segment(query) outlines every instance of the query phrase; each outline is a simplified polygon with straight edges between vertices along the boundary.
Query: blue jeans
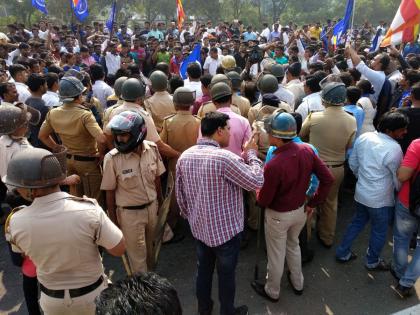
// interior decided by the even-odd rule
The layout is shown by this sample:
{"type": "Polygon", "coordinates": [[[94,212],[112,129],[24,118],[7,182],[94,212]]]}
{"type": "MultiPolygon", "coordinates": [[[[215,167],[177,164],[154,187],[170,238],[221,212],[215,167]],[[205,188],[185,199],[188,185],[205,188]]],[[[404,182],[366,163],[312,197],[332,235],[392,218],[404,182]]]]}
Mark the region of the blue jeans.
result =
{"type": "Polygon", "coordinates": [[[356,212],[349,226],[348,226],[341,243],[336,250],[336,257],[341,260],[348,260],[351,255],[351,249],[352,243],[370,220],[371,222],[371,230],[369,242],[369,246],[367,250],[366,259],[366,266],[370,268],[375,268],[380,261],[380,254],[384,246],[386,241],[388,225],[392,214],[393,207],[388,207],[374,208],[368,207],[360,203],[356,202],[356,212]]]}
{"type": "Polygon", "coordinates": [[[411,215],[408,209],[398,200],[397,201],[395,211],[395,220],[393,232],[393,258],[394,256],[393,268],[396,274],[400,279],[399,284],[406,287],[412,287],[420,275],[420,254],[419,221],[411,215]],[[417,245],[410,263],[408,265],[408,254],[410,241],[414,232],[417,232],[417,245]]]}
{"type": "Polygon", "coordinates": [[[222,245],[215,247],[210,247],[197,240],[197,256],[198,260],[197,265],[198,269],[196,283],[196,293],[198,301],[199,314],[209,314],[212,308],[213,302],[211,298],[212,282],[213,274],[215,266],[217,267],[220,309],[220,315],[234,315],[235,281],[235,274],[240,248],[241,234],[238,234],[222,245]]]}

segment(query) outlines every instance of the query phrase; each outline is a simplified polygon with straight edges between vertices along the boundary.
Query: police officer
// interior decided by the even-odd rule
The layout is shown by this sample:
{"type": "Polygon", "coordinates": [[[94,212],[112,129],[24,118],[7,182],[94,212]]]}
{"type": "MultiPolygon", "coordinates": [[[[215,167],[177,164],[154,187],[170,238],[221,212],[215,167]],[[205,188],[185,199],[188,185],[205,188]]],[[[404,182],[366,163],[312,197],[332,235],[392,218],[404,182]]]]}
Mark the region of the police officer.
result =
{"type": "Polygon", "coordinates": [[[111,255],[120,256],[125,252],[125,243],[122,233],[110,220],[95,199],[79,198],[60,191],[59,183],[66,177],[57,158],[47,150],[35,148],[31,148],[16,153],[10,161],[5,180],[6,184],[14,187],[22,197],[32,202],[31,206],[18,208],[11,217],[6,232],[6,238],[12,245],[13,250],[30,257],[36,266],[38,279],[41,291],[40,305],[45,314],[61,315],[66,314],[95,314],[94,298],[107,286],[107,281],[104,271],[98,246],[103,246],[111,255]]]}
{"type": "MultiPolygon", "coordinates": [[[[274,94],[278,89],[278,82],[275,76],[271,74],[264,74],[259,80],[257,84],[258,88],[263,98],[265,94],[274,94]]],[[[258,116],[259,112],[263,106],[262,102],[260,102],[255,105],[251,107],[248,113],[248,119],[251,125],[252,125],[258,116]]],[[[290,105],[284,102],[279,102],[278,107],[282,108],[287,112],[292,112],[290,105]]]]}
{"type": "MultiPolygon", "coordinates": [[[[217,109],[215,105],[211,100],[210,102],[204,103],[200,108],[198,111],[197,115],[201,120],[205,115],[206,113],[211,112],[215,112],[217,109]]],[[[216,84],[221,82],[225,83],[231,87],[231,83],[229,79],[226,75],[222,74],[217,74],[213,76],[213,77],[210,84],[210,89],[216,84]]],[[[241,115],[241,112],[237,105],[232,103],[230,107],[232,111],[236,113],[237,114],[241,115]]]]}
{"type": "MultiPolygon", "coordinates": [[[[195,92],[186,87],[179,87],[174,94],[173,99],[177,113],[166,118],[163,122],[163,128],[161,134],[160,134],[162,141],[166,143],[179,152],[183,152],[187,149],[196,144],[199,132],[200,124],[200,119],[193,115],[191,113],[189,109],[194,103],[195,99],[195,92]]],[[[179,209],[176,202],[175,196],[175,192],[173,192],[170,209],[167,220],[169,225],[174,229],[176,225],[179,215],[179,209]]],[[[175,169],[178,158],[173,158],[168,160],[168,167],[175,180],[175,169]]]]}
{"type": "Polygon", "coordinates": [[[164,72],[157,70],[150,75],[150,79],[154,93],[152,96],[144,101],[145,108],[152,117],[158,132],[162,131],[162,125],[164,118],[168,116],[176,113],[172,99],[172,96],[168,93],[167,89],[168,85],[168,79],[164,72]]]}
{"type": "Polygon", "coordinates": [[[81,196],[85,195],[100,200],[100,193],[101,173],[98,162],[104,155],[107,145],[106,138],[92,113],[84,104],[86,100],[84,94],[86,90],[81,81],[75,77],[64,77],[60,82],[59,90],[60,98],[63,102],[63,106],[55,108],[48,112],[44,122],[41,127],[39,134],[39,139],[50,148],[54,150],[59,146],[52,138],[53,133],[57,134],[68,151],[67,158],[67,171],[71,174],[76,174],[80,176],[82,181],[81,185],[70,186],[70,193],[77,196],[81,196]]]}
{"type": "Polygon", "coordinates": [[[165,169],[156,145],[152,142],[145,140],[147,131],[145,122],[141,115],[133,111],[125,111],[113,117],[108,126],[113,135],[115,148],[106,155],[104,161],[104,169],[101,189],[106,191],[106,197],[108,210],[111,220],[121,228],[127,243],[127,252],[132,272],[144,272],[151,269],[153,261],[153,242],[158,216],[158,206],[162,203],[161,196],[160,176],[164,173],[165,169]]]}
{"type": "Polygon", "coordinates": [[[242,82],[241,76],[235,71],[231,71],[226,74],[230,81],[231,86],[233,91],[232,98],[232,104],[236,105],[239,109],[242,116],[246,118],[248,117],[248,112],[251,106],[250,101],[246,98],[237,94],[241,91],[240,90],[242,82]]]}
{"type": "MultiPolygon", "coordinates": [[[[125,111],[134,111],[143,117],[147,130],[146,140],[154,142],[157,146],[161,154],[168,158],[179,157],[180,153],[172,148],[161,140],[152,118],[150,114],[142,108],[144,103],[145,89],[145,85],[136,78],[130,78],[123,83],[121,89],[121,98],[125,101],[119,106],[114,108],[109,114],[108,119],[110,120],[116,115],[125,111]]],[[[112,143],[113,140],[111,131],[108,127],[104,125],[104,132],[112,143]]]]}
{"type": "Polygon", "coordinates": [[[116,80],[114,84],[114,88],[115,98],[117,98],[117,99],[116,103],[106,109],[104,113],[103,120],[103,125],[104,127],[108,125],[110,118],[110,116],[114,109],[120,106],[124,102],[121,97],[121,92],[123,83],[129,78],[127,77],[121,77],[116,80]]]}
{"type": "Polygon", "coordinates": [[[338,191],[344,176],[344,166],[346,151],[351,147],[355,137],[356,131],[356,121],[354,117],[343,110],[342,106],[346,100],[346,88],[344,84],[339,82],[329,82],[323,85],[321,95],[322,101],[325,111],[311,113],[304,122],[300,134],[302,140],[310,143],[318,149],[320,157],[327,165],[334,176],[335,180],[326,200],[319,207],[317,227],[317,235],[321,242],[326,248],[330,248],[333,244],[335,233],[337,210],[338,191]]]}

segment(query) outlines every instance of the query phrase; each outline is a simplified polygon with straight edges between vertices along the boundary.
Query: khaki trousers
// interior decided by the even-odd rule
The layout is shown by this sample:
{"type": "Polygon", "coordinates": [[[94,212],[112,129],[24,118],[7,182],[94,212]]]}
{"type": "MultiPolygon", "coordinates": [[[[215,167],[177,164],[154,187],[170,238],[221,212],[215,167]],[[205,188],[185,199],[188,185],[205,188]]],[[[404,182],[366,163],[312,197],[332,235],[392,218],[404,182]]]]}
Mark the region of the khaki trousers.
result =
{"type": "Polygon", "coordinates": [[[317,229],[319,236],[323,242],[327,245],[332,245],[334,241],[335,234],[337,213],[338,195],[339,189],[344,177],[344,168],[342,165],[341,167],[329,168],[333,175],[335,180],[324,203],[319,206],[318,210],[319,210],[318,214],[317,229]]]}
{"type": "Polygon", "coordinates": [[[117,210],[117,217],[126,242],[127,253],[132,273],[145,272],[151,269],[153,258],[153,242],[158,216],[158,204],[156,199],[151,205],[144,209],[140,210],[129,210],[118,207],[117,210]]]}
{"type": "Polygon", "coordinates": [[[250,228],[256,231],[259,227],[258,226],[258,216],[260,212],[258,208],[260,207],[256,204],[256,192],[254,191],[244,191],[245,196],[247,204],[248,204],[248,218],[247,223],[250,228]]]}
{"type": "Polygon", "coordinates": [[[77,161],[73,159],[67,159],[67,175],[71,175],[76,174],[80,176],[81,180],[81,184],[77,185],[70,186],[70,194],[80,197],[84,195],[91,198],[95,198],[99,202],[101,199],[101,193],[100,188],[102,177],[101,171],[96,161],[77,161]]]}
{"type": "Polygon", "coordinates": [[[295,210],[286,212],[277,212],[267,208],[265,211],[265,234],[268,260],[265,290],[268,295],[274,299],[278,298],[280,294],[280,284],[284,268],[285,258],[291,274],[291,280],[294,287],[298,290],[303,289],[304,278],[302,273],[301,260],[301,253],[299,245],[299,235],[306,222],[306,216],[303,206],[295,210]]]}
{"type": "Polygon", "coordinates": [[[63,299],[51,297],[42,292],[40,296],[40,306],[43,311],[44,315],[94,315],[96,307],[95,306],[95,298],[108,286],[108,282],[105,276],[103,283],[97,288],[91,292],[82,296],[74,298],[71,298],[69,294],[69,290],[65,290],[65,295],[63,299]]]}

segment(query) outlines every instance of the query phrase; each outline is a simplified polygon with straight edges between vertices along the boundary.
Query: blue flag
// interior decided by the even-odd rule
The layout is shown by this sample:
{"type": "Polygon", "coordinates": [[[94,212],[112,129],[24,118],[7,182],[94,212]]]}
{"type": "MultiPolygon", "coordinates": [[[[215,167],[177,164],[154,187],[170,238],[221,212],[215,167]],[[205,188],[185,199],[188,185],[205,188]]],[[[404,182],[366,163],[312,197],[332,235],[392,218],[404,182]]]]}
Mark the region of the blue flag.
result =
{"type": "Polygon", "coordinates": [[[107,21],[106,22],[106,27],[108,28],[109,32],[112,32],[114,25],[114,24],[116,20],[116,1],[114,1],[112,5],[109,17],[107,21]]]}
{"type": "Polygon", "coordinates": [[[378,42],[380,36],[382,32],[382,30],[383,29],[379,28],[372,42],[372,44],[370,48],[369,52],[373,52],[377,51],[379,47],[378,46],[379,43],[378,42]]]}
{"type": "Polygon", "coordinates": [[[348,0],[345,12],[345,14],[344,18],[339,21],[334,27],[333,32],[333,45],[337,45],[342,43],[342,35],[346,33],[350,25],[351,21],[354,4],[354,0],[348,0]]]}
{"type": "Polygon", "coordinates": [[[88,5],[87,0],[70,0],[72,8],[77,19],[81,22],[82,22],[89,16],[88,5]]]}
{"type": "Polygon", "coordinates": [[[201,44],[196,44],[196,45],[191,53],[182,63],[180,69],[180,74],[183,79],[187,79],[187,75],[186,71],[189,64],[195,62],[201,63],[201,44]]]}
{"type": "Polygon", "coordinates": [[[45,0],[32,0],[32,6],[40,11],[44,14],[48,14],[48,12],[46,6],[45,0]]]}
{"type": "Polygon", "coordinates": [[[321,32],[320,37],[323,43],[324,49],[324,50],[328,52],[328,40],[327,31],[327,27],[324,27],[321,32]]]}

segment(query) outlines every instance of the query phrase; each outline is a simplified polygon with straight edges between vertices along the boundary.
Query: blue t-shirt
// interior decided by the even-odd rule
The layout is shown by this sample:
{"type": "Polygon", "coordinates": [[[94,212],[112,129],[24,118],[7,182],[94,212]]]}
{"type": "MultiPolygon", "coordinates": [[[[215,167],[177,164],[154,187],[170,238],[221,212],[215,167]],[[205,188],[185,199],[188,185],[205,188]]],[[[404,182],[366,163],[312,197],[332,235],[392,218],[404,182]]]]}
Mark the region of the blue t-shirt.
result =
{"type": "MultiPolygon", "coordinates": [[[[359,137],[362,127],[365,115],[365,114],[363,110],[360,106],[356,105],[345,105],[344,108],[345,111],[352,114],[354,116],[356,120],[357,128],[355,140],[359,137]]],[[[353,148],[349,148],[346,153],[346,158],[348,159],[351,154],[353,148]]]]}
{"type": "MultiPolygon", "coordinates": [[[[319,185],[319,181],[315,174],[312,174],[311,177],[308,189],[306,193],[307,196],[313,196],[315,193],[319,185]]],[[[273,157],[274,151],[278,148],[274,146],[270,146],[270,147],[267,153],[265,163],[268,163],[273,157]]],[[[292,141],[295,143],[300,144],[304,144],[304,142],[299,138],[301,137],[296,136],[292,141]]],[[[318,152],[316,148],[312,145],[308,143],[305,144],[307,144],[311,147],[315,154],[318,156],[318,152]]]]}

